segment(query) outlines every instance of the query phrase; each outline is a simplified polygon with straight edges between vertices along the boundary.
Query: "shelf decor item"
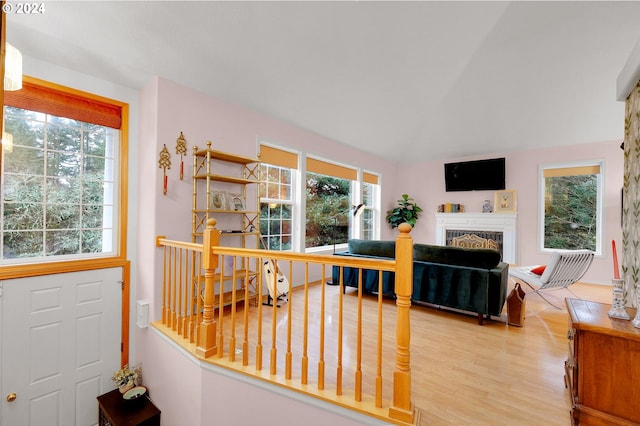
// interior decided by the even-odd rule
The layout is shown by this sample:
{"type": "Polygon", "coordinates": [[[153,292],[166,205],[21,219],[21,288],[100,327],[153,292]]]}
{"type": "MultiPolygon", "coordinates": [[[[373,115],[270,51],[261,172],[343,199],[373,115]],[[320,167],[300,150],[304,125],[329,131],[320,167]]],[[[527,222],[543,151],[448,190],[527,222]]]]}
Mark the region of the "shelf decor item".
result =
{"type": "Polygon", "coordinates": [[[236,211],[244,211],[245,209],[245,203],[242,194],[238,193],[229,193],[228,195],[229,201],[228,199],[229,205],[229,210],[236,211]]]}
{"type": "Polygon", "coordinates": [[[141,378],[141,368],[142,367],[138,366],[131,368],[127,365],[121,369],[114,372],[112,380],[118,387],[121,393],[124,394],[128,391],[136,386],[141,378]]]}
{"type": "Polygon", "coordinates": [[[215,210],[227,210],[227,203],[226,199],[227,195],[225,191],[211,190],[210,205],[210,209],[215,210]]]}
{"type": "Polygon", "coordinates": [[[167,195],[168,185],[167,170],[170,169],[171,163],[170,158],[170,154],[165,143],[160,153],[159,158],[159,168],[163,168],[163,195],[167,195]]]}
{"type": "Polygon", "coordinates": [[[620,319],[629,320],[630,317],[625,308],[624,303],[624,299],[623,290],[624,280],[620,278],[612,278],[612,304],[610,309],[608,312],[608,316],[612,318],[616,318],[620,319]]]}
{"type": "Polygon", "coordinates": [[[187,142],[184,136],[182,131],[176,141],[176,154],[180,155],[180,180],[183,180],[184,174],[184,165],[183,156],[187,154],[187,142]]]}
{"type": "Polygon", "coordinates": [[[501,190],[495,192],[494,197],[494,212],[499,213],[516,213],[516,200],[517,194],[515,190],[501,190]]]}
{"type": "Polygon", "coordinates": [[[615,240],[612,240],[613,273],[614,277],[612,280],[612,306],[608,312],[608,316],[614,318],[629,320],[630,316],[626,311],[624,303],[624,280],[620,277],[617,253],[615,240]]]}
{"type": "Polygon", "coordinates": [[[130,405],[137,405],[144,400],[142,398],[147,392],[147,388],[143,386],[135,386],[130,389],[123,394],[123,399],[130,405]]]}

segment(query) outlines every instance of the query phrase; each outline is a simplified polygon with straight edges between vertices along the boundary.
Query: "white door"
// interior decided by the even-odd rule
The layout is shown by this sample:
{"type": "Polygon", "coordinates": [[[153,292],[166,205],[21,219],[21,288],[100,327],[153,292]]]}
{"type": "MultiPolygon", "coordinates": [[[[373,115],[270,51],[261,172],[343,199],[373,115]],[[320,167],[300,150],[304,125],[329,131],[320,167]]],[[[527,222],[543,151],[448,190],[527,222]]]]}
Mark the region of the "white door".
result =
{"type": "Polygon", "coordinates": [[[95,425],[98,421],[97,396],[113,388],[110,375],[120,367],[121,339],[122,268],[108,269],[49,275],[11,280],[0,282],[2,292],[0,298],[2,316],[1,329],[1,384],[2,394],[0,420],[2,426],[74,426],[95,425]],[[16,397],[11,403],[8,399],[13,393],[16,397]]]}

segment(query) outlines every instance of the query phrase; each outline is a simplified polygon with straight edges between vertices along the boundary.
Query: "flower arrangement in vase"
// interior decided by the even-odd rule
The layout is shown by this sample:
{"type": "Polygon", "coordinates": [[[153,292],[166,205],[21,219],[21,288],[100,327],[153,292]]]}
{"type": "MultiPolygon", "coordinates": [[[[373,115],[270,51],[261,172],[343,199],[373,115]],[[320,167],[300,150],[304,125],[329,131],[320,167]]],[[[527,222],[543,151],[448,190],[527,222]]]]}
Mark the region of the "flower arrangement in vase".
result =
{"type": "Polygon", "coordinates": [[[123,394],[138,384],[141,377],[141,367],[137,366],[130,369],[128,365],[122,368],[122,369],[115,371],[112,377],[112,380],[123,394]]]}

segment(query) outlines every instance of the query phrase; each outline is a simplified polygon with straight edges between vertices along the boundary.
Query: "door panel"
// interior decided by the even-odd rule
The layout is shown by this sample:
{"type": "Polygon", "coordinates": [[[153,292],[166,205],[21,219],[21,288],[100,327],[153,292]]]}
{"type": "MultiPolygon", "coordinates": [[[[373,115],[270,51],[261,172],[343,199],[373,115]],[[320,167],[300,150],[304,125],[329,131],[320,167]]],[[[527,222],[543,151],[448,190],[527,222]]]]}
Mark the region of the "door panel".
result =
{"type": "Polygon", "coordinates": [[[39,426],[96,425],[98,419],[96,397],[112,388],[111,375],[120,367],[122,274],[121,268],[60,274],[3,281],[2,306],[2,367],[2,424],[39,426]],[[7,402],[5,396],[12,392],[18,394],[14,402],[7,402]]]}

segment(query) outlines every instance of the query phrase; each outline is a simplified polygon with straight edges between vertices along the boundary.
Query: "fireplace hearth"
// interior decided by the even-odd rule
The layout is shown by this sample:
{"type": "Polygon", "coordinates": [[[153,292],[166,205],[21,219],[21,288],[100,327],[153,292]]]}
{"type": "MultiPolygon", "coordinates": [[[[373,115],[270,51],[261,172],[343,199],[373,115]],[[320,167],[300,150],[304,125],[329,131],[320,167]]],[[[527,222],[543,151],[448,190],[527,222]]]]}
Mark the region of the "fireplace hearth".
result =
{"type": "Polygon", "coordinates": [[[499,231],[482,231],[476,230],[446,229],[446,245],[448,246],[453,245],[453,240],[457,238],[462,237],[466,235],[474,235],[480,238],[490,240],[496,243],[498,249],[502,254],[503,246],[503,232],[499,231]]]}
{"type": "Polygon", "coordinates": [[[516,243],[517,233],[517,214],[507,213],[436,213],[436,244],[441,245],[451,245],[451,239],[467,234],[476,235],[481,238],[489,239],[496,242],[502,254],[503,261],[512,264],[517,264],[517,247],[516,243]]]}

